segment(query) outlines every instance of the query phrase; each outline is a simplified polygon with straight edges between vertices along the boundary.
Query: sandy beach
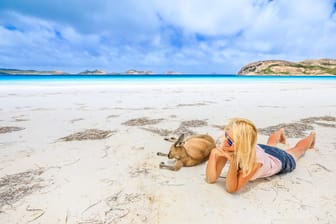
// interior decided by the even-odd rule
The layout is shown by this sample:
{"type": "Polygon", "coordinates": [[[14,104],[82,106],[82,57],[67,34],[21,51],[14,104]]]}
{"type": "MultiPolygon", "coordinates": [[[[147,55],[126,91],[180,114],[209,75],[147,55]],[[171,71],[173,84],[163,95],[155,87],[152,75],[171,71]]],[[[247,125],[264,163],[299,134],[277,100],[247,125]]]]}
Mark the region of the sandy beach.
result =
{"type": "Polygon", "coordinates": [[[277,83],[271,80],[256,82],[182,85],[166,84],[132,85],[56,85],[51,86],[17,85],[0,85],[0,223],[49,223],[76,224],[121,223],[246,223],[326,223],[336,223],[336,128],[336,80],[304,81],[296,80],[277,83]],[[297,164],[297,168],[291,173],[251,182],[238,193],[230,194],[225,191],[226,169],[217,183],[208,185],[205,181],[205,163],[195,167],[183,168],[176,172],[159,168],[160,161],[169,163],[168,158],[156,156],[157,152],[168,152],[170,145],[164,138],[182,134],[209,134],[219,143],[223,133],[221,129],[233,117],[243,117],[254,121],[259,129],[259,143],[265,143],[268,135],[279,127],[285,127],[288,144],[278,146],[286,149],[313,130],[317,133],[316,148],[308,151],[297,164]]]}

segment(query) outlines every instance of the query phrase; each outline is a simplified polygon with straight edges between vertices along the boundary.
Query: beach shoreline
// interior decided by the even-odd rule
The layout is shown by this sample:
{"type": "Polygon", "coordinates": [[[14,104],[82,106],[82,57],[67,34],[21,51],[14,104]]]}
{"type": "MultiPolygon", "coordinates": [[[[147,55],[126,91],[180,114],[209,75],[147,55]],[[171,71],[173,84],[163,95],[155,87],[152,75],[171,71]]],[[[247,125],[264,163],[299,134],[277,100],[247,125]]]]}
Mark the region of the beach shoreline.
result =
{"type": "Polygon", "coordinates": [[[259,82],[193,83],[189,85],[163,82],[144,85],[114,84],[107,83],[82,85],[73,84],[69,85],[54,84],[49,86],[31,84],[0,85],[0,188],[1,199],[0,210],[0,223],[196,223],[215,222],[242,223],[248,218],[250,223],[292,223],[296,222],[319,223],[336,222],[336,203],[336,166],[334,162],[336,155],[336,105],[333,97],[336,92],[336,80],[309,81],[291,80],[277,83],[273,79],[259,82]],[[224,188],[225,177],[211,185],[205,182],[205,163],[195,167],[183,168],[177,172],[159,169],[159,163],[168,159],[156,156],[157,151],[168,152],[171,143],[164,141],[165,137],[176,136],[182,133],[193,134],[209,134],[218,142],[222,133],[221,129],[231,117],[244,117],[254,121],[259,129],[259,143],[264,143],[272,130],[280,126],[285,128],[289,144],[279,146],[285,149],[313,130],[317,133],[316,149],[308,151],[298,163],[297,169],[293,173],[251,182],[238,194],[228,194],[224,188]]]}

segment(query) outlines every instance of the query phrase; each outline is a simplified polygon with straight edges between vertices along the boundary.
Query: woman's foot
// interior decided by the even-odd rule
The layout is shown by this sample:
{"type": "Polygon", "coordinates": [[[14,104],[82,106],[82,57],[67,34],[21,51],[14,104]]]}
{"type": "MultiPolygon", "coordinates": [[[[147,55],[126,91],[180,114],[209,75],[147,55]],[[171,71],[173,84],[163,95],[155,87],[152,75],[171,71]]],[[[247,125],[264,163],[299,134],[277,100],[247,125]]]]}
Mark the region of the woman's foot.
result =
{"type": "Polygon", "coordinates": [[[312,131],[310,135],[311,137],[312,135],[312,140],[310,145],[309,148],[309,149],[313,149],[315,147],[315,143],[316,133],[315,131],[312,131]]]}
{"type": "Polygon", "coordinates": [[[286,144],[286,140],[285,133],[283,132],[285,132],[284,128],[280,128],[279,130],[280,134],[280,138],[279,142],[283,144],[286,144]]]}

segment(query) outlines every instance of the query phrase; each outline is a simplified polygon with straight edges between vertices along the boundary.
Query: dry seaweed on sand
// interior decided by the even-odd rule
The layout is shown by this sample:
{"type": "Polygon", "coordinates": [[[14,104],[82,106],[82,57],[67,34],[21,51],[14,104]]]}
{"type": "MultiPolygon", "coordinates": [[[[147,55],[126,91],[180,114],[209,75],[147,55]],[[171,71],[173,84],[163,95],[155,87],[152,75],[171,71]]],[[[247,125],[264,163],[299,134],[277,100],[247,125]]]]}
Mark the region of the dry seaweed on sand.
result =
{"type": "Polygon", "coordinates": [[[148,195],[139,193],[130,193],[118,192],[105,199],[105,203],[111,208],[105,211],[105,220],[114,223],[118,223],[122,221],[126,223],[134,221],[135,223],[144,222],[149,218],[146,216],[151,214],[148,210],[141,207],[145,203],[149,203],[150,198],[148,195]],[[134,206],[136,208],[131,208],[134,206]]]}
{"type": "Polygon", "coordinates": [[[28,221],[28,222],[32,222],[44,215],[45,211],[41,209],[37,208],[30,208],[30,206],[27,206],[26,209],[26,211],[30,212],[37,213],[34,218],[28,221]]]}
{"type": "Polygon", "coordinates": [[[182,134],[185,134],[187,136],[194,135],[197,133],[193,131],[184,126],[180,126],[180,127],[176,129],[173,133],[173,134],[178,136],[182,134]]]}
{"type": "Polygon", "coordinates": [[[336,128],[336,117],[328,116],[324,116],[320,117],[311,117],[299,120],[304,123],[311,123],[316,124],[320,126],[327,127],[336,128]]]}
{"type": "Polygon", "coordinates": [[[144,130],[157,134],[161,136],[167,136],[171,134],[173,132],[171,131],[166,129],[150,128],[141,128],[144,130]]]}
{"type": "Polygon", "coordinates": [[[180,127],[201,127],[206,126],[209,124],[205,121],[201,120],[190,120],[188,121],[183,121],[180,125],[180,127]]]}
{"type": "Polygon", "coordinates": [[[178,107],[187,107],[200,106],[204,106],[208,104],[206,103],[192,103],[190,104],[179,104],[175,106],[178,107]]]}
{"type": "Polygon", "coordinates": [[[212,125],[212,127],[222,130],[225,130],[225,125],[212,125]]]}
{"type": "MultiPolygon", "coordinates": [[[[177,129],[173,130],[154,128],[153,127],[147,128],[143,127],[142,129],[159,135],[162,136],[167,136],[172,134],[175,135],[179,135],[183,134],[188,135],[192,135],[196,134],[195,132],[189,129],[189,127],[201,127],[206,126],[209,124],[205,121],[201,120],[189,120],[187,121],[182,121],[177,129]]],[[[150,124],[155,124],[159,123],[159,122],[164,119],[152,119],[150,120],[146,118],[141,118],[137,119],[133,119],[123,123],[124,125],[133,126],[142,126],[150,124]]]]}
{"type": "Polygon", "coordinates": [[[271,126],[264,128],[259,128],[258,131],[261,134],[265,135],[269,135],[278,130],[281,128],[284,128],[286,133],[286,136],[290,138],[301,138],[305,136],[306,135],[306,131],[312,130],[314,129],[312,125],[301,123],[295,122],[297,123],[288,123],[290,124],[282,123],[277,125],[271,126]]]}
{"type": "Polygon", "coordinates": [[[199,127],[206,126],[209,124],[205,121],[201,120],[190,120],[188,121],[182,121],[179,127],[174,131],[173,130],[173,134],[178,135],[184,134],[187,135],[194,135],[197,133],[189,129],[189,127],[199,127]]]}
{"type": "Polygon", "coordinates": [[[30,119],[26,119],[23,115],[19,116],[13,116],[12,119],[14,122],[20,122],[27,121],[30,119]]]}
{"type": "Polygon", "coordinates": [[[131,119],[121,124],[128,126],[139,126],[150,125],[157,124],[164,120],[165,119],[149,119],[145,117],[140,118],[132,119],[131,119]]]}
{"type": "Polygon", "coordinates": [[[178,135],[184,134],[188,136],[189,135],[193,135],[197,134],[193,131],[185,127],[181,127],[180,125],[180,127],[176,129],[173,131],[165,129],[151,128],[142,128],[142,129],[153,133],[161,136],[178,135]]]}
{"type": "Polygon", "coordinates": [[[307,133],[305,132],[310,131],[311,131],[315,128],[311,125],[319,125],[319,126],[335,128],[336,124],[330,123],[324,123],[327,122],[336,122],[336,117],[328,116],[323,116],[321,117],[312,117],[301,119],[300,121],[292,123],[282,123],[277,125],[271,126],[264,128],[260,128],[259,127],[258,132],[265,135],[269,135],[278,130],[281,128],[285,128],[286,136],[292,138],[300,138],[305,137],[307,133]]]}
{"type": "Polygon", "coordinates": [[[109,115],[109,117],[108,115],[106,119],[108,119],[120,117],[120,115],[109,115]]]}
{"type": "Polygon", "coordinates": [[[154,128],[141,128],[143,129],[159,135],[162,136],[167,136],[172,134],[175,135],[179,135],[183,134],[188,135],[195,135],[196,133],[188,128],[191,127],[201,127],[206,126],[209,124],[205,121],[201,120],[190,120],[188,121],[182,121],[179,127],[176,129],[172,131],[171,130],[154,128]]]}
{"type": "Polygon", "coordinates": [[[126,193],[122,191],[118,191],[104,199],[94,203],[87,208],[82,212],[82,220],[77,223],[85,224],[112,223],[152,223],[151,221],[153,218],[153,214],[149,208],[152,204],[156,197],[153,195],[141,193],[126,193]]]}
{"type": "Polygon", "coordinates": [[[7,205],[11,206],[16,202],[33,193],[44,187],[40,185],[43,181],[43,179],[39,177],[44,171],[44,169],[40,168],[39,169],[31,170],[10,175],[3,176],[0,180],[0,213],[3,207],[3,206],[7,205]]]}
{"type": "Polygon", "coordinates": [[[62,141],[74,141],[91,140],[98,140],[107,138],[111,136],[114,132],[112,131],[107,130],[107,131],[95,129],[87,129],[87,130],[80,132],[78,132],[62,138],[59,139],[62,141]]]}
{"type": "Polygon", "coordinates": [[[70,120],[70,123],[73,123],[84,120],[83,118],[78,118],[70,120]]]}
{"type": "Polygon", "coordinates": [[[24,130],[26,128],[18,127],[11,126],[7,126],[5,127],[0,127],[0,134],[8,133],[18,131],[24,130]]]}
{"type": "Polygon", "coordinates": [[[323,116],[321,117],[312,117],[301,119],[302,122],[314,122],[319,120],[322,121],[329,121],[336,122],[336,117],[330,116],[323,116]]]}

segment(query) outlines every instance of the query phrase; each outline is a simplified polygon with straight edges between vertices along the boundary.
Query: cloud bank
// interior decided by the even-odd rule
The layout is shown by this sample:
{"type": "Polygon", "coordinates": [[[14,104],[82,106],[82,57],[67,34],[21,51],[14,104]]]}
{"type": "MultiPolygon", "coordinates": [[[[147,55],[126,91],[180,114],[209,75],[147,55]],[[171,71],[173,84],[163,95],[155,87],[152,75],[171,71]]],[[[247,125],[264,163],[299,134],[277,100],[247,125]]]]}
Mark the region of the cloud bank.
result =
{"type": "Polygon", "coordinates": [[[118,1],[98,0],[79,1],[53,0],[46,1],[42,0],[21,1],[17,0],[2,0],[0,4],[0,67],[16,68],[55,69],[77,72],[87,69],[101,68],[107,71],[121,72],[132,68],[140,70],[151,70],[158,72],[173,70],[188,73],[237,73],[240,67],[252,61],[268,59],[278,59],[298,61],[310,58],[336,58],[336,2],[332,0],[250,0],[221,1],[217,0],[208,1],[198,0],[164,0],[160,1],[150,0],[137,1],[133,0],[118,1]]]}

